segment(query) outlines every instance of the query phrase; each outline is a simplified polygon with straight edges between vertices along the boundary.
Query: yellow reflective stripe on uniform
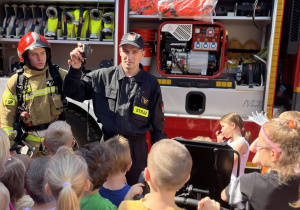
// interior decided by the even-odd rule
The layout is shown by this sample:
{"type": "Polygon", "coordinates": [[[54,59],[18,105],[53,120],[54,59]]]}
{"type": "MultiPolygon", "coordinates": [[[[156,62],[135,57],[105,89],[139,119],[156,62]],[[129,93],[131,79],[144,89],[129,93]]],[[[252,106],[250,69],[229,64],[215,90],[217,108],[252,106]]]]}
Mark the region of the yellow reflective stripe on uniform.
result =
{"type": "Polygon", "coordinates": [[[29,85],[27,85],[26,90],[27,91],[23,90],[23,92],[27,92],[25,91],[30,92],[31,92],[31,86],[29,85]]]}
{"type": "Polygon", "coordinates": [[[50,93],[54,93],[55,91],[56,86],[50,86],[52,87],[48,87],[43,89],[35,90],[30,93],[23,96],[24,100],[30,100],[34,99],[34,97],[46,95],[50,93]]]}
{"type": "Polygon", "coordinates": [[[10,134],[14,133],[13,128],[14,127],[6,127],[2,129],[8,134],[10,134]]]}
{"type": "Polygon", "coordinates": [[[150,111],[136,106],[134,106],[133,113],[144,117],[148,117],[149,112],[150,111]]]}
{"type": "Polygon", "coordinates": [[[7,98],[17,100],[17,96],[12,94],[11,92],[5,91],[3,95],[3,98],[7,98]]]}
{"type": "Polygon", "coordinates": [[[38,137],[31,134],[28,134],[27,138],[26,136],[26,140],[28,140],[38,142],[42,142],[44,139],[44,137],[38,137]]]}

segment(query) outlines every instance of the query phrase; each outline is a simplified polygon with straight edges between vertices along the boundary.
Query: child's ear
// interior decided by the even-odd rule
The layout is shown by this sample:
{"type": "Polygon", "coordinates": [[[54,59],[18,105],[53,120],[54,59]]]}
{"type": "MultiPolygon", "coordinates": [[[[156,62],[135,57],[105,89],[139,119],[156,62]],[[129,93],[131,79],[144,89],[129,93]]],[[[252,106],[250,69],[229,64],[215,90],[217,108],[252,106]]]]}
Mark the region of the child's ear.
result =
{"type": "Polygon", "coordinates": [[[132,160],[129,165],[127,167],[126,171],[129,171],[132,165],[132,160]]]}
{"type": "Polygon", "coordinates": [[[185,183],[187,183],[190,178],[190,173],[189,175],[185,183]]]}
{"type": "Polygon", "coordinates": [[[280,154],[273,149],[271,149],[271,160],[272,162],[276,162],[279,158],[280,156],[280,154]]]}
{"type": "Polygon", "coordinates": [[[53,195],[52,194],[50,187],[48,183],[46,183],[44,187],[45,191],[45,193],[49,196],[53,195]]]}
{"type": "Polygon", "coordinates": [[[151,181],[150,172],[148,168],[146,167],[144,171],[145,181],[148,181],[146,182],[151,181]]]}
{"type": "Polygon", "coordinates": [[[72,144],[71,146],[72,148],[75,144],[75,140],[72,140],[72,144]]]}
{"type": "Polygon", "coordinates": [[[84,191],[89,191],[91,186],[90,180],[87,180],[85,186],[84,191]]]}
{"type": "Polygon", "coordinates": [[[234,129],[236,128],[236,124],[235,123],[231,123],[231,128],[234,129]]]}

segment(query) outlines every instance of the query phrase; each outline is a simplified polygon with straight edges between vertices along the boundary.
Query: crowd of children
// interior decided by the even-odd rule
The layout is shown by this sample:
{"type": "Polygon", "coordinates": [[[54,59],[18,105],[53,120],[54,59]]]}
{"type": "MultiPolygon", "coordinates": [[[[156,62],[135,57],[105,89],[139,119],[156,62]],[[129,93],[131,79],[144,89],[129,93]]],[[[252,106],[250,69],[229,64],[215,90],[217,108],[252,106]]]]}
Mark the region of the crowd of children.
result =
{"type": "MultiPolygon", "coordinates": [[[[61,210],[70,209],[74,210],[105,209],[136,210],[151,209],[174,210],[181,209],[176,204],[174,199],[177,191],[189,180],[193,163],[191,155],[185,146],[177,141],[168,139],[161,140],[153,145],[148,155],[147,166],[144,171],[145,180],[151,189],[147,195],[142,195],[144,184],[139,183],[132,186],[127,185],[125,173],[130,169],[132,163],[128,141],[123,136],[116,136],[103,143],[89,143],[75,152],[70,149],[74,144],[71,128],[66,122],[56,121],[47,130],[43,144],[50,150],[50,156],[44,156],[31,159],[25,155],[9,156],[10,143],[5,132],[0,128],[0,210],[38,210],[61,210]],[[144,196],[139,200],[133,200],[134,195],[144,196]]],[[[291,111],[283,114],[277,119],[272,119],[261,127],[258,138],[250,145],[250,133],[244,129],[242,118],[236,113],[229,113],[220,119],[221,131],[216,132],[217,142],[226,140],[231,147],[238,152],[241,158],[239,176],[237,172],[238,156],[234,154],[234,159],[231,182],[222,192],[221,198],[232,206],[242,210],[248,201],[251,208],[256,210],[265,209],[292,209],[300,207],[299,191],[300,181],[300,113],[291,111]],[[269,168],[269,172],[263,174],[257,173],[243,174],[250,150],[256,153],[253,160],[257,164],[269,168]]],[[[219,203],[207,197],[198,202],[198,209],[207,210],[217,210],[221,208],[219,203]]],[[[196,140],[206,140],[205,137],[200,137],[196,140]]]]}

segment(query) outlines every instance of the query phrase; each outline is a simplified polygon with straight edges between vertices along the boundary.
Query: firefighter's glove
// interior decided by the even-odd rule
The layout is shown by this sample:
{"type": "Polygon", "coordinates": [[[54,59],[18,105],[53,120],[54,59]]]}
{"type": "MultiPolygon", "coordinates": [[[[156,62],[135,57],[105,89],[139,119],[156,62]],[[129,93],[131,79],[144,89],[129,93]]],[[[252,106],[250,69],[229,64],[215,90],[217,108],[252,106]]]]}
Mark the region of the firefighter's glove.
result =
{"type": "Polygon", "coordinates": [[[267,118],[267,113],[264,113],[263,111],[260,113],[259,114],[256,110],[256,113],[253,113],[252,111],[252,116],[249,116],[248,114],[249,120],[250,120],[261,126],[265,123],[269,121],[268,116],[267,118]]]}

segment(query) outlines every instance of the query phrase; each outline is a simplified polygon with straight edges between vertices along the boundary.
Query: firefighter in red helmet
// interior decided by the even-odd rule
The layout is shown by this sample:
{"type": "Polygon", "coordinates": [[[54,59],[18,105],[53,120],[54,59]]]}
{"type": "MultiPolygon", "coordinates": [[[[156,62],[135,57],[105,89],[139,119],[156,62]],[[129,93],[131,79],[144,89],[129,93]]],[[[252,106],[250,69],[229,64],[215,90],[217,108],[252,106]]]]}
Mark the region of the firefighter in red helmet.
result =
{"type": "Polygon", "coordinates": [[[44,136],[44,130],[53,122],[59,119],[65,120],[64,107],[65,96],[62,93],[62,79],[68,72],[62,69],[57,66],[52,64],[51,59],[51,47],[47,40],[42,36],[34,32],[30,32],[20,40],[17,51],[20,61],[21,68],[8,80],[4,94],[3,94],[0,106],[0,114],[1,128],[5,130],[8,135],[11,142],[11,154],[16,154],[16,150],[27,143],[31,149],[34,147],[38,150],[42,150],[41,142],[44,136]]]}

